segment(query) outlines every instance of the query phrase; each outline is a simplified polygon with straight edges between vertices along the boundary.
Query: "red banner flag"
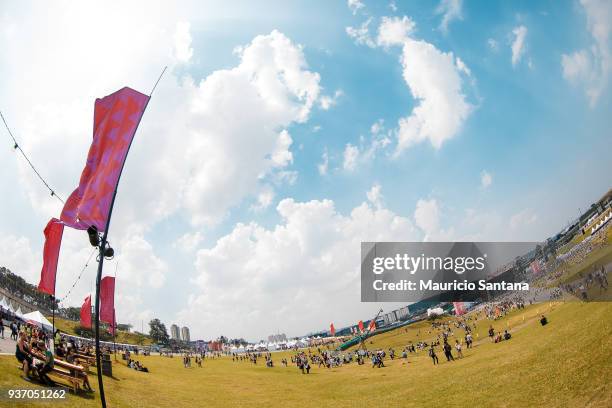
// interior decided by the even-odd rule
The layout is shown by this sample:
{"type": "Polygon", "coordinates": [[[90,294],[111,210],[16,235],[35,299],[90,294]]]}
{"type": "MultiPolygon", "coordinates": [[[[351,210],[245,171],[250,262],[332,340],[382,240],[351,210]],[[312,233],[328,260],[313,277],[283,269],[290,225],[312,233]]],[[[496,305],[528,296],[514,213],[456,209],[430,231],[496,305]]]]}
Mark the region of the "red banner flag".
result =
{"type": "Polygon", "coordinates": [[[376,329],[376,324],[374,320],[371,320],[368,327],[369,332],[374,332],[376,329]]]}
{"type": "Polygon", "coordinates": [[[91,295],[88,295],[85,299],[80,312],[80,323],[82,327],[86,328],[91,329],[91,295]]]}
{"type": "Polygon", "coordinates": [[[64,226],[59,220],[52,218],[48,223],[44,231],[45,241],[43,252],[43,264],[38,290],[45,293],[55,296],[55,285],[57,268],[60,249],[64,226]]]}
{"type": "Polygon", "coordinates": [[[114,298],[115,282],[115,278],[110,276],[102,278],[100,285],[100,320],[109,323],[114,323],[114,298]]]}
{"type": "Polygon", "coordinates": [[[115,335],[116,327],[117,326],[115,314],[115,310],[113,308],[113,323],[109,325],[108,329],[108,333],[112,335],[113,336],[115,335]]]}
{"type": "Polygon", "coordinates": [[[132,89],[126,87],[101,99],[97,99],[95,103],[93,140],[89,150],[85,168],[82,172],[78,187],[74,191],[67,200],[62,211],[61,219],[67,225],[77,229],[86,229],[91,226],[96,226],[98,231],[104,231],[111,203],[129,147],[145,109],[149,97],[132,89]]]}
{"type": "Polygon", "coordinates": [[[362,320],[360,320],[358,324],[359,330],[359,331],[363,333],[364,329],[364,325],[362,320]]]}
{"type": "Polygon", "coordinates": [[[332,337],[335,337],[335,332],[336,334],[335,328],[333,323],[331,323],[330,328],[330,333],[332,337]]]}

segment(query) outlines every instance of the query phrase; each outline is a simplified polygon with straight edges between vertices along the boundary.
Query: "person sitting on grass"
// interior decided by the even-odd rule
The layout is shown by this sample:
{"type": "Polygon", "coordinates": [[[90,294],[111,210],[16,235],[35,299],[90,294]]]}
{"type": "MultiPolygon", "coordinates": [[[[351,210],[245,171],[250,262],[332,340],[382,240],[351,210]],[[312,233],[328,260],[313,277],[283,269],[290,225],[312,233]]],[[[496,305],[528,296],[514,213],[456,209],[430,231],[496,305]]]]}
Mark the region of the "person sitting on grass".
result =
{"type": "Polygon", "coordinates": [[[49,350],[47,348],[44,342],[39,342],[38,347],[39,351],[44,355],[45,361],[41,362],[36,365],[37,371],[39,377],[46,385],[51,386],[55,386],[55,383],[49,378],[47,374],[53,370],[54,364],[54,360],[53,353],[49,350]]]}
{"type": "Polygon", "coordinates": [[[544,326],[548,323],[547,318],[543,315],[541,315],[541,317],[540,322],[542,326],[544,326]]]}
{"type": "Polygon", "coordinates": [[[28,346],[27,337],[25,332],[20,332],[18,341],[16,345],[16,350],[15,355],[17,359],[22,365],[23,370],[23,374],[22,378],[27,381],[31,381],[31,378],[29,374],[31,369],[33,360],[28,346]]]}
{"type": "Polygon", "coordinates": [[[511,338],[511,334],[507,331],[509,330],[505,330],[503,336],[504,340],[509,340],[511,338]]]}

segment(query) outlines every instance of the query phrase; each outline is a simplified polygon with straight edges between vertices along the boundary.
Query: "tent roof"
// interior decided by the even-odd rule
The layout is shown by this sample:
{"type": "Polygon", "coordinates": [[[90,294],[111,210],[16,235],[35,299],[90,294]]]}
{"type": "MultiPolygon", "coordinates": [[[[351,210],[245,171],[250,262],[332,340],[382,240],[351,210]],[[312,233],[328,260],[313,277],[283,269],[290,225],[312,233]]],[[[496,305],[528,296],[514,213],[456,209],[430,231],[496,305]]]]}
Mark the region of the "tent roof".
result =
{"type": "Polygon", "coordinates": [[[33,311],[35,312],[28,313],[24,315],[23,314],[23,319],[27,322],[31,322],[38,325],[46,326],[51,329],[52,325],[40,312],[41,311],[33,311]]]}

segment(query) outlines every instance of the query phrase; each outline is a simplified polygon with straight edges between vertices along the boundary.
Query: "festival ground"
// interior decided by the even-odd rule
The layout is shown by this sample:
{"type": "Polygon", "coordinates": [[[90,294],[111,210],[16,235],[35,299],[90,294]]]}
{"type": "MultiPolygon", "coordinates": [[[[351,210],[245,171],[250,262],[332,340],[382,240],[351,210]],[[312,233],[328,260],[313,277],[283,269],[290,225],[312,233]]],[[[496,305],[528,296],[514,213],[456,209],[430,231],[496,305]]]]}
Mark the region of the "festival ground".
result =
{"type": "MultiPolygon", "coordinates": [[[[181,357],[138,356],[137,360],[150,369],[150,374],[129,369],[120,358],[113,365],[113,378],[104,377],[107,401],[110,407],[181,407],[195,406],[218,407],[236,406],[253,407],[266,406],[337,407],[374,406],[399,407],[418,407],[429,406],[462,407],[479,400],[479,407],[498,407],[552,406],[557,407],[612,407],[612,389],[609,384],[612,373],[612,303],[557,302],[532,305],[523,310],[516,310],[496,321],[480,320],[474,333],[475,347],[464,350],[464,358],[448,363],[440,353],[440,365],[434,366],[426,350],[408,354],[408,358],[385,359],[385,368],[373,368],[369,362],[360,366],[355,363],[329,369],[314,365],[310,374],[303,374],[293,365],[284,368],[280,363],[281,358],[291,356],[289,352],[273,353],[274,368],[267,368],[262,358],[256,366],[247,361],[232,361],[231,357],[206,359],[202,367],[183,368],[181,357]],[[495,344],[489,341],[486,332],[491,322],[496,330],[510,329],[513,335],[510,340],[495,344]],[[539,324],[540,313],[546,314],[550,323],[546,327],[539,324]]],[[[411,341],[430,340],[434,335],[429,333],[430,322],[421,322],[407,328],[401,328],[369,339],[366,343],[369,350],[393,347],[399,350],[411,341]]],[[[96,376],[90,373],[90,381],[97,392],[75,395],[70,393],[66,402],[34,403],[17,403],[0,400],[0,406],[35,406],[92,407],[99,406],[96,376]]],[[[41,387],[21,380],[15,356],[0,356],[0,389],[41,387]]]]}

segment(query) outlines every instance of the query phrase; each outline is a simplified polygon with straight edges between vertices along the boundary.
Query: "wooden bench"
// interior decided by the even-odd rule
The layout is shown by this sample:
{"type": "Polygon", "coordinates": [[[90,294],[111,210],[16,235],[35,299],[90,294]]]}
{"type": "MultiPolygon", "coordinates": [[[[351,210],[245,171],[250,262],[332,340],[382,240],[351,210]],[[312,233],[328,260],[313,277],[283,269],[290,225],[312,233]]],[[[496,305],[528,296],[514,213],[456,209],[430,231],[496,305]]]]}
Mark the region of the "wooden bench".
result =
{"type": "MultiPolygon", "coordinates": [[[[56,377],[68,382],[75,393],[82,388],[86,382],[89,383],[86,369],[82,366],[69,363],[56,357],[54,360],[54,366],[53,370],[46,374],[52,377],[56,377]]],[[[44,356],[36,353],[31,353],[40,360],[44,360],[44,356]]]]}

